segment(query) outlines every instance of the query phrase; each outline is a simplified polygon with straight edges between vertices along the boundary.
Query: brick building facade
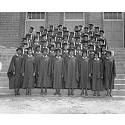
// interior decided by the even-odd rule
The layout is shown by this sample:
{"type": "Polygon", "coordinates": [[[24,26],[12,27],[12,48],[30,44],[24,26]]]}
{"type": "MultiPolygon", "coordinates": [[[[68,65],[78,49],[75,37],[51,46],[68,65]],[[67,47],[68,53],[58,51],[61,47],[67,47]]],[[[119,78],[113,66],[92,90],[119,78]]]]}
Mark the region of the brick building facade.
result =
{"type": "MultiPolygon", "coordinates": [[[[125,13],[117,12],[111,12],[107,13],[101,12],[73,12],[45,12],[45,16],[41,19],[37,18],[37,19],[33,17],[33,20],[32,18],[28,18],[28,13],[24,12],[1,12],[0,15],[0,45],[8,47],[14,47],[18,46],[21,41],[21,38],[24,36],[27,31],[28,33],[29,26],[33,26],[37,32],[38,30],[39,32],[39,26],[44,25],[47,29],[50,24],[57,26],[60,24],[67,26],[70,29],[68,30],[73,30],[73,27],[80,24],[86,26],[90,23],[92,23],[96,26],[99,26],[100,28],[105,30],[105,34],[110,48],[124,48],[124,36],[125,38],[124,31],[125,13]]],[[[41,12],[42,14],[44,13],[42,12],[41,12]]]]}

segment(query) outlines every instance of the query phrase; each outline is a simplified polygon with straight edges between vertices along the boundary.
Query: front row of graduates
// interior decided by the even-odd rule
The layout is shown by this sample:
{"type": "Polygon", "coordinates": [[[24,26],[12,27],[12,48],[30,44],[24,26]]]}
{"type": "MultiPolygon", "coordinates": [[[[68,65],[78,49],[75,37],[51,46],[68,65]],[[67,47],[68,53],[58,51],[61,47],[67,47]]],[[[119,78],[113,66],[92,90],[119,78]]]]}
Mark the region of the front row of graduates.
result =
{"type": "Polygon", "coordinates": [[[60,89],[67,89],[68,91],[68,95],[74,95],[74,89],[81,89],[81,95],[88,95],[87,90],[92,90],[93,92],[93,96],[100,96],[100,91],[107,90],[107,96],[112,96],[112,90],[114,87],[114,79],[116,75],[115,66],[115,61],[113,57],[112,56],[111,51],[106,51],[106,53],[104,57],[103,58],[99,58],[99,53],[95,52],[91,58],[88,56],[88,52],[85,50],[82,51],[82,55],[80,56],[75,56],[74,52],[74,48],[69,48],[68,54],[63,57],[61,55],[61,50],[60,48],[56,49],[55,56],[54,53],[49,55],[47,53],[48,49],[46,48],[42,49],[43,53],[38,54],[34,56],[32,52],[32,48],[28,49],[27,55],[22,55],[22,49],[18,47],[17,51],[17,55],[13,56],[8,70],[9,86],[10,89],[14,89],[15,91],[15,95],[20,95],[19,90],[21,89],[19,88],[26,89],[26,95],[31,95],[31,90],[36,87],[37,88],[41,88],[41,94],[47,94],[47,89],[50,88],[56,89],[54,95],[61,95],[60,89]]]}

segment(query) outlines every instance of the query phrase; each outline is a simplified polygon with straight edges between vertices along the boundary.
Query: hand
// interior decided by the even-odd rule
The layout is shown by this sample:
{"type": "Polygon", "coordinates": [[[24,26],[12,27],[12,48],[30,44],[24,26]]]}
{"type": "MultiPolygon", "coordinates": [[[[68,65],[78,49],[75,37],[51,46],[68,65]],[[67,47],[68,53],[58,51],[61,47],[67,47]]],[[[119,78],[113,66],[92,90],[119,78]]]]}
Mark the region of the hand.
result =
{"type": "Polygon", "coordinates": [[[15,71],[13,71],[13,75],[15,75],[15,71]]]}
{"type": "Polygon", "coordinates": [[[91,73],[90,72],[89,77],[91,77],[91,73]]]}
{"type": "Polygon", "coordinates": [[[35,76],[35,73],[33,73],[33,76],[35,76]]]}
{"type": "Polygon", "coordinates": [[[24,73],[22,73],[22,76],[24,76],[24,73]]]}

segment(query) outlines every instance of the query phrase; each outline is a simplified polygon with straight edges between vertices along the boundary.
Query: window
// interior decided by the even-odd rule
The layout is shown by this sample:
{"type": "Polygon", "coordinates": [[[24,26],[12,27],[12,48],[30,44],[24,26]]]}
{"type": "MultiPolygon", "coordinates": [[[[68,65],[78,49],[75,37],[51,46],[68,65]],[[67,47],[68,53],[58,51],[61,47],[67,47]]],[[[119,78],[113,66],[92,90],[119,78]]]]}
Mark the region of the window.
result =
{"type": "Polygon", "coordinates": [[[83,20],[84,18],[83,12],[65,12],[65,14],[64,19],[67,20],[83,20]]]}
{"type": "Polygon", "coordinates": [[[122,18],[122,12],[104,12],[104,20],[108,19],[109,20],[121,20],[122,18]]]}
{"type": "Polygon", "coordinates": [[[28,12],[27,15],[27,20],[45,20],[45,12],[28,12]]]}

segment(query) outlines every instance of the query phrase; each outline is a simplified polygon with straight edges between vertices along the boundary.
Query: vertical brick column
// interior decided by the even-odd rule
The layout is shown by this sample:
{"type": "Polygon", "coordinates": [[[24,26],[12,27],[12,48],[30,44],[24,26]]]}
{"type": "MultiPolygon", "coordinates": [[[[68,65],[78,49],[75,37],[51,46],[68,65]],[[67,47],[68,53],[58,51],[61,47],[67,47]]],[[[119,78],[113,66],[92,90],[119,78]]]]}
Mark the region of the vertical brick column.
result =
{"type": "Polygon", "coordinates": [[[63,24],[63,19],[64,15],[63,17],[63,12],[50,12],[46,13],[46,25],[48,29],[49,25],[54,25],[56,28],[59,24],[63,24]]]}
{"type": "Polygon", "coordinates": [[[0,45],[8,47],[15,47],[17,46],[19,41],[18,42],[19,38],[19,34],[20,20],[20,13],[18,12],[1,12],[0,15],[0,45]]]}
{"type": "Polygon", "coordinates": [[[88,15],[88,23],[92,23],[97,26],[99,26],[102,30],[103,26],[103,13],[101,12],[89,12],[88,15]]]}
{"type": "Polygon", "coordinates": [[[18,44],[19,43],[21,42],[23,37],[24,37],[25,33],[25,19],[26,13],[24,12],[20,12],[20,17],[19,30],[19,37],[18,42],[19,40],[18,44]]]}

